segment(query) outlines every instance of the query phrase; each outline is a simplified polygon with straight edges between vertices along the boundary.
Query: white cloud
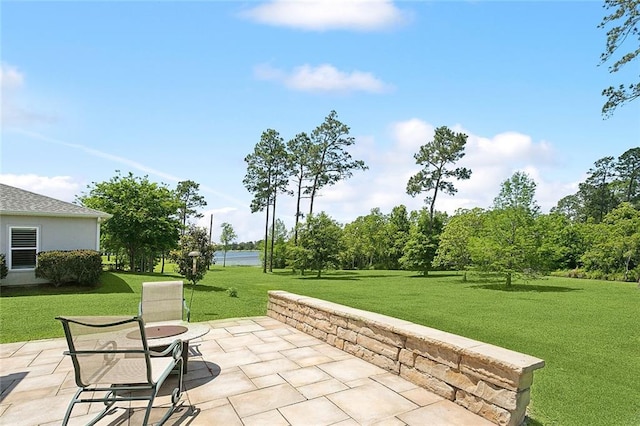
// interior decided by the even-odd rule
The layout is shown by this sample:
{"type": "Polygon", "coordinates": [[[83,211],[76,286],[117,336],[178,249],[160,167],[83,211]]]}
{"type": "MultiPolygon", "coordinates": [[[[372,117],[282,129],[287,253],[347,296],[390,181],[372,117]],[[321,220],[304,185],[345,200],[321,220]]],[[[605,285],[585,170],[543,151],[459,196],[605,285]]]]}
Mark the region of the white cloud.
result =
{"type": "Polygon", "coordinates": [[[329,64],[322,64],[316,67],[306,64],[295,68],[289,73],[266,64],[262,64],[255,67],[254,72],[255,77],[262,80],[273,81],[280,83],[293,90],[312,92],[327,92],[342,93],[357,92],[382,93],[390,91],[392,87],[376,77],[372,73],[356,70],[348,72],[342,71],[329,64]]]}
{"type": "Polygon", "coordinates": [[[75,181],[71,176],[58,176],[50,177],[31,174],[18,175],[14,174],[0,174],[0,182],[15,187],[68,202],[74,202],[76,196],[80,194],[81,190],[86,186],[84,183],[75,181]]]}
{"type": "MultiPolygon", "coordinates": [[[[490,207],[500,190],[500,185],[516,171],[526,171],[537,183],[536,200],[545,213],[561,198],[576,191],[576,182],[554,182],[548,179],[549,173],[556,166],[553,147],[546,141],[534,142],[530,136],[515,132],[505,132],[489,137],[476,135],[460,126],[450,126],[454,131],[462,131],[469,136],[464,157],[457,165],[472,169],[472,175],[469,180],[453,182],[458,191],[454,196],[439,193],[435,209],[453,214],[457,208],[490,207]]],[[[337,220],[344,223],[352,221],[358,216],[368,214],[371,208],[378,207],[386,214],[394,207],[403,203],[410,211],[425,207],[423,194],[414,198],[406,194],[406,184],[409,178],[420,169],[413,157],[419,147],[433,139],[434,126],[424,120],[413,118],[409,120],[393,123],[389,127],[391,144],[384,146],[367,136],[364,141],[370,154],[366,156],[353,156],[365,160],[370,169],[364,172],[356,172],[352,178],[341,182],[334,186],[322,189],[314,210],[320,211],[324,210],[337,220]]],[[[352,151],[356,150],[360,142],[359,137],[352,151]]]]}
{"type": "Polygon", "coordinates": [[[22,87],[24,82],[24,77],[22,73],[15,67],[1,62],[0,67],[0,88],[3,92],[7,90],[16,89],[22,87]]]}
{"type": "Polygon", "coordinates": [[[498,134],[491,138],[477,136],[465,131],[456,129],[456,131],[463,131],[469,135],[466,151],[468,156],[473,158],[473,164],[481,165],[494,164],[503,164],[514,161],[521,163],[525,161],[547,164],[553,160],[553,151],[550,145],[544,141],[538,143],[534,143],[530,136],[515,132],[506,132],[498,134]]]}
{"type": "Polygon", "coordinates": [[[417,152],[420,146],[424,144],[433,137],[435,128],[431,125],[417,118],[413,118],[405,121],[393,123],[391,126],[391,135],[400,150],[407,151],[417,152]]]}
{"type": "Polygon", "coordinates": [[[296,1],[286,0],[275,0],[260,5],[245,11],[241,15],[257,22],[275,26],[281,26],[314,31],[338,30],[371,31],[390,29],[403,24],[408,18],[407,14],[399,9],[390,0],[300,0],[296,1]]]}
{"type": "Polygon", "coordinates": [[[58,119],[54,116],[34,111],[31,107],[24,107],[25,100],[24,100],[21,92],[25,84],[25,78],[23,73],[19,71],[16,67],[5,63],[0,63],[0,90],[1,94],[0,122],[4,126],[28,126],[40,123],[51,123],[58,119]]]}

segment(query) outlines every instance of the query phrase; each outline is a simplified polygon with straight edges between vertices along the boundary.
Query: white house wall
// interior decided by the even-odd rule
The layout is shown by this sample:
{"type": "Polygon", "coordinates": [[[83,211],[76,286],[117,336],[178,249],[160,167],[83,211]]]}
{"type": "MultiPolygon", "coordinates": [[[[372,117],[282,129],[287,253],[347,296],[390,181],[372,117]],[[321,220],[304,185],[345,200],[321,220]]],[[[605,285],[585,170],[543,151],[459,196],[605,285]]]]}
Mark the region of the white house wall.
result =
{"type": "MultiPolygon", "coordinates": [[[[0,252],[6,254],[8,266],[10,256],[8,252],[10,245],[9,228],[14,227],[37,227],[39,231],[38,238],[39,244],[38,251],[66,250],[83,249],[99,250],[99,230],[98,219],[94,218],[30,216],[22,216],[0,215],[0,252]]],[[[34,270],[16,271],[10,270],[8,276],[2,280],[2,285],[13,285],[34,284],[46,282],[45,280],[35,278],[34,270]]]]}

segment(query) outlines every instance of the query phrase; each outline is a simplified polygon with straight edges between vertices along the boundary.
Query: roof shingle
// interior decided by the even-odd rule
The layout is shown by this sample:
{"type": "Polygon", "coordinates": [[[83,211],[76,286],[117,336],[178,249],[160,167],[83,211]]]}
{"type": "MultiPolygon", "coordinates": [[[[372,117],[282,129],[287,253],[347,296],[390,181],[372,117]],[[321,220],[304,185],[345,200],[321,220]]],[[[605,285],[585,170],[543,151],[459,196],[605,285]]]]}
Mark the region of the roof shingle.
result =
{"type": "Polygon", "coordinates": [[[43,216],[85,217],[102,218],[108,218],[113,216],[107,213],[52,198],[0,183],[0,214],[43,216]]]}

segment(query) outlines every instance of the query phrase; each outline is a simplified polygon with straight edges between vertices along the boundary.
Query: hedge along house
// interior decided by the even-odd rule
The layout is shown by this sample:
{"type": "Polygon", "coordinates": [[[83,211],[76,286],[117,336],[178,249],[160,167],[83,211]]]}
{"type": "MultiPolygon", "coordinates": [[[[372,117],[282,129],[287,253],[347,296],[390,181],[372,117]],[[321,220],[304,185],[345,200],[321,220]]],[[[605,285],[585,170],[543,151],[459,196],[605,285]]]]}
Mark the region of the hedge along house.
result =
{"type": "Polygon", "coordinates": [[[109,214],[6,185],[0,183],[0,253],[5,254],[8,276],[0,281],[0,285],[7,286],[45,283],[46,280],[34,277],[38,253],[43,251],[87,249],[100,251],[100,223],[112,216],[109,214]]]}

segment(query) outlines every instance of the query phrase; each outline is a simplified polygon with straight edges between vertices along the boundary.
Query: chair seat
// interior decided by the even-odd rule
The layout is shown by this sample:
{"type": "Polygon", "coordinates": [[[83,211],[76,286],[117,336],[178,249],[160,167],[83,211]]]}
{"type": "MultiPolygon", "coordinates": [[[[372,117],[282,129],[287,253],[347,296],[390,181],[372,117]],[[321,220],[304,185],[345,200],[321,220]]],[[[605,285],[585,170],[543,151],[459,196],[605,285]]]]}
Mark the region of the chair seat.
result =
{"type": "MultiPolygon", "coordinates": [[[[120,359],[102,369],[86,381],[97,385],[128,384],[149,384],[147,377],[147,365],[144,358],[136,357],[138,358],[128,358],[120,359]]],[[[161,377],[168,369],[172,369],[175,364],[175,360],[170,357],[154,357],[150,359],[151,363],[152,383],[158,383],[161,377]]]]}

